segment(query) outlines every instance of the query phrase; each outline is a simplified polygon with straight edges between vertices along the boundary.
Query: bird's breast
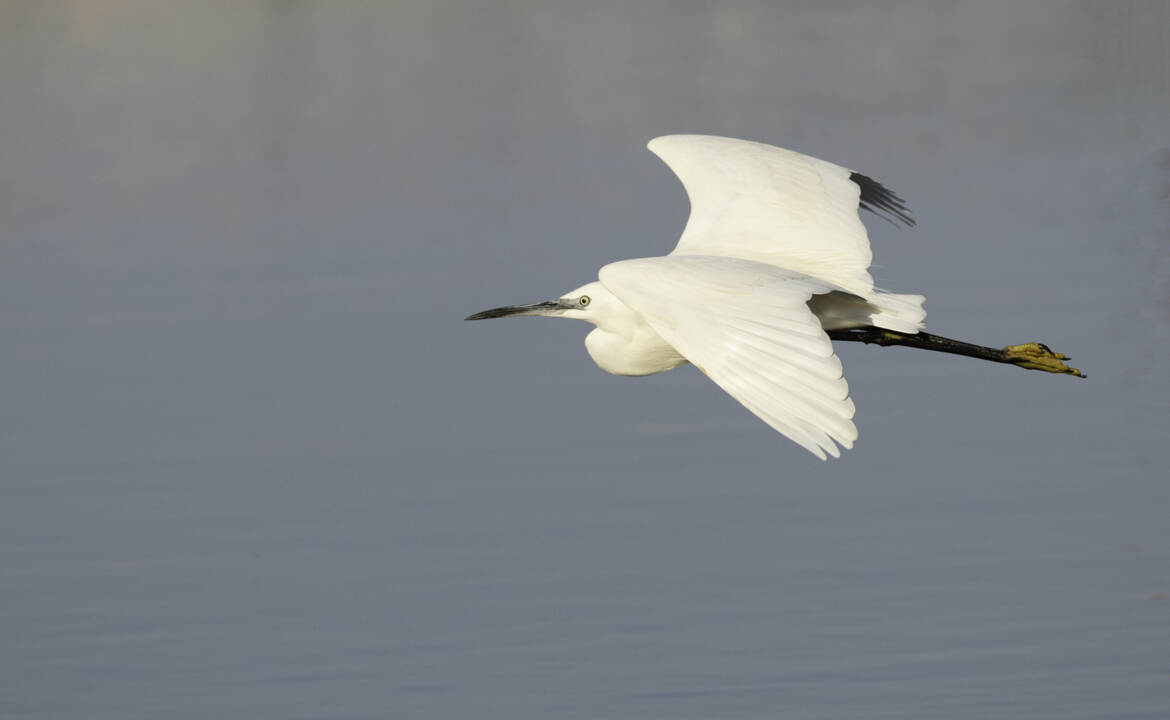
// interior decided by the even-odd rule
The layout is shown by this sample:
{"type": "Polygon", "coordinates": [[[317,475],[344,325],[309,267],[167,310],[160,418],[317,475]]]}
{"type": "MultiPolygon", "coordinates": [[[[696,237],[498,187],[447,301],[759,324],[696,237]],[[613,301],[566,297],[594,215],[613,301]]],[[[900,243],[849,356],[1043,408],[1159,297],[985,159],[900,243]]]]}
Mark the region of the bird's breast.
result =
{"type": "Polygon", "coordinates": [[[670,370],[688,361],[650,327],[644,323],[628,332],[620,333],[598,328],[588,333],[585,343],[590,356],[600,368],[612,374],[631,376],[643,376],[670,370]]]}

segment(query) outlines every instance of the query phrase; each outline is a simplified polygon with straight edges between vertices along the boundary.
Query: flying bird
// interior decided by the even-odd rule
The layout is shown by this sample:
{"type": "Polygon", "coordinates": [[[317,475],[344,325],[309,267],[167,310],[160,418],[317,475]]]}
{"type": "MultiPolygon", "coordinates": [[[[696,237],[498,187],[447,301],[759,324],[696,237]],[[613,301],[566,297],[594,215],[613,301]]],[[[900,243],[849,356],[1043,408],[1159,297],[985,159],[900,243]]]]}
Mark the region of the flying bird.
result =
{"type": "Polygon", "coordinates": [[[599,368],[616,375],[641,376],[664,372],[689,362],[771,427],[824,460],[851,446],[859,434],[852,420],[856,410],[831,340],[906,346],[964,355],[1046,372],[1085,376],[1062,362],[1070,358],[1036,342],[995,349],[924,333],[924,296],[877,290],[868,269],[873,258],[859,208],[910,227],[916,223],[901,198],[882,184],[858,172],[796,152],[746,140],[700,135],[670,135],[654,139],[647,145],[680,179],[690,200],[691,214],[675,249],[666,256],[623,260],[603,266],[597,279],[551,301],[497,308],[470,315],[467,320],[520,316],[550,316],[583,320],[596,326],[585,338],[586,349],[599,368]]]}

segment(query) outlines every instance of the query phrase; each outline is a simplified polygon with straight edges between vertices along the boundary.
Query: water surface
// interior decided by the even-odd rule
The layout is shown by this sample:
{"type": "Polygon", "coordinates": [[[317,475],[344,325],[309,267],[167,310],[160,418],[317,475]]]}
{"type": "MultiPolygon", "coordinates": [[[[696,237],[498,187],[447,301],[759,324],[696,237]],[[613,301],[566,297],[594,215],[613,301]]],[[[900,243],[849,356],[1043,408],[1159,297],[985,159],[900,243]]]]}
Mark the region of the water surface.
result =
{"type": "Polygon", "coordinates": [[[0,4],[0,367],[4,379],[0,418],[0,714],[7,718],[898,718],[1164,718],[1170,705],[1170,491],[1165,475],[1170,435],[1170,149],[1167,10],[1158,3],[863,3],[788,9],[769,3],[265,3],[214,5],[123,2],[0,4]],[[641,381],[610,377],[593,367],[581,345],[584,325],[533,321],[463,324],[459,318],[485,307],[550,298],[590,280],[606,261],[667,252],[686,219],[685,194],[643,143],[666,132],[710,132],[776,142],[858,168],[902,193],[920,221],[913,232],[870,221],[880,285],[927,295],[932,331],[994,345],[1038,339],[1074,356],[1087,381],[900,349],[841,347],[862,433],[854,451],[826,464],[775,434],[688,367],[641,381]]]}

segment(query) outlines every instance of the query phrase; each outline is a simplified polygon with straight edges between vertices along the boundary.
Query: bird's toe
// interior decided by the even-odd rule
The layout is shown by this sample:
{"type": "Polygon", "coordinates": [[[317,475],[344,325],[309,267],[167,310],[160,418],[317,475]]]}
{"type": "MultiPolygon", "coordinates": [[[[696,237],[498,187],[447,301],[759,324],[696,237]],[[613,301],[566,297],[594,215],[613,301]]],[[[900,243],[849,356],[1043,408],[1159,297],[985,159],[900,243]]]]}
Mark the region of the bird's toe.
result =
{"type": "Polygon", "coordinates": [[[1069,356],[1052,351],[1047,345],[1034,342],[1007,346],[1002,349],[1006,361],[1024,368],[1060,374],[1067,374],[1083,378],[1087,376],[1078,369],[1069,366],[1062,362],[1071,358],[1069,356]]]}

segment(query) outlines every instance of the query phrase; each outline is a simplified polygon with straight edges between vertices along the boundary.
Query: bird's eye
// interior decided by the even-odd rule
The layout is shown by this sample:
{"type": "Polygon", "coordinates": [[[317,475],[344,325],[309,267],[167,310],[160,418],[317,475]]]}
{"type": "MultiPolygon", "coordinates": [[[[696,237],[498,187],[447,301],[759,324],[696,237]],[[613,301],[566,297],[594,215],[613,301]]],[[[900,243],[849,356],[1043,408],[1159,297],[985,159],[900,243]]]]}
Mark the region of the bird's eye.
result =
{"type": "Polygon", "coordinates": [[[591,301],[590,296],[584,295],[579,298],[578,302],[581,307],[588,307],[591,301]]]}

